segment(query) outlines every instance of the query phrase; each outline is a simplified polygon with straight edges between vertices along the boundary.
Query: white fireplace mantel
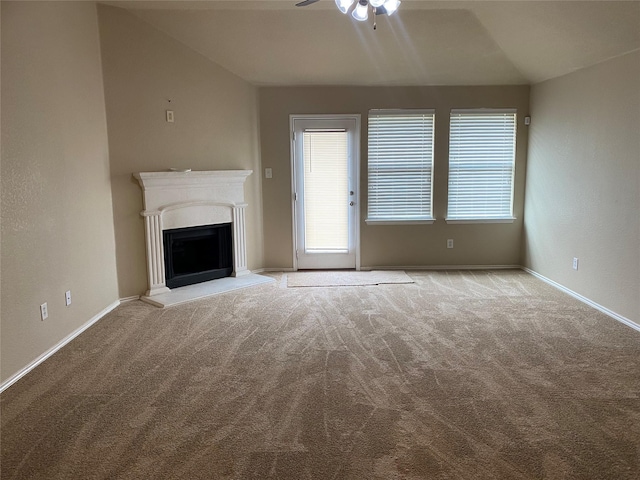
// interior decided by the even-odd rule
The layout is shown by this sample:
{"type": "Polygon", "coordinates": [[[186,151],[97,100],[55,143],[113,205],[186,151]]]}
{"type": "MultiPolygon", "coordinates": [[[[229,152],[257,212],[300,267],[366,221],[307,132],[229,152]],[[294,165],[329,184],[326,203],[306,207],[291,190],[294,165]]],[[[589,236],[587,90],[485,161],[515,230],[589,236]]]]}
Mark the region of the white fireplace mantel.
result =
{"type": "Polygon", "coordinates": [[[160,172],[147,172],[133,173],[143,191],[144,209],[141,213],[145,220],[145,233],[149,290],[145,295],[152,296],[169,292],[165,282],[163,231],[178,228],[225,223],[232,223],[233,237],[233,276],[239,277],[251,273],[247,268],[245,216],[244,183],[253,170],[224,170],[220,171],[160,172]]]}

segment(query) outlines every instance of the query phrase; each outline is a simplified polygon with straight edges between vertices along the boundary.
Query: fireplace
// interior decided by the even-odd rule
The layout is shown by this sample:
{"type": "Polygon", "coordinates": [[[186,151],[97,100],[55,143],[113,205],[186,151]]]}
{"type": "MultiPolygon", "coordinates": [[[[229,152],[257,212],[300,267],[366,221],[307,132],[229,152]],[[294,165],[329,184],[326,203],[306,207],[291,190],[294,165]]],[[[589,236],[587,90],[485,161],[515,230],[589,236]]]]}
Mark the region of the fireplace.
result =
{"type": "MultiPolygon", "coordinates": [[[[134,177],[138,180],[143,191],[144,210],[140,213],[144,218],[148,282],[149,288],[143,300],[169,293],[171,288],[188,284],[182,283],[167,284],[168,275],[165,260],[165,243],[167,239],[166,233],[179,230],[190,232],[192,227],[209,226],[220,226],[230,230],[229,240],[214,240],[219,246],[212,245],[213,249],[220,249],[220,243],[224,244],[224,249],[230,248],[232,260],[230,266],[227,261],[219,265],[202,253],[196,254],[202,262],[206,259],[205,271],[224,270],[224,276],[242,277],[251,274],[247,266],[245,218],[244,182],[252,170],[229,170],[227,171],[145,172],[135,173],[134,177]]],[[[194,265],[187,262],[186,267],[178,267],[178,276],[174,268],[172,280],[177,277],[192,280],[194,265]]],[[[199,238],[189,248],[197,249],[207,248],[200,245],[206,241],[199,238]]],[[[197,279],[194,283],[207,281],[203,279],[197,279]]],[[[184,242],[180,248],[186,248],[184,242]]]]}
{"type": "Polygon", "coordinates": [[[232,242],[231,223],[172,229],[163,231],[166,287],[175,288],[230,276],[233,272],[232,261],[232,242]]]}

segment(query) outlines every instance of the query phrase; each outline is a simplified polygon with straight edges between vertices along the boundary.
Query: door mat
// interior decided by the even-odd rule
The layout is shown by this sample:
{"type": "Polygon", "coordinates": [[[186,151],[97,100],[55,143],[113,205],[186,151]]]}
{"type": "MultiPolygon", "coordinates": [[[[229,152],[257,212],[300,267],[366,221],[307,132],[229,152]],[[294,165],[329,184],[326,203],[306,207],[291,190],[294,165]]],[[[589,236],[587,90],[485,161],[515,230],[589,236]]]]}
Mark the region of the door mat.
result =
{"type": "Polygon", "coordinates": [[[304,271],[287,273],[287,288],[304,287],[323,287],[346,286],[360,286],[386,284],[398,284],[415,283],[404,271],[304,271]]]}

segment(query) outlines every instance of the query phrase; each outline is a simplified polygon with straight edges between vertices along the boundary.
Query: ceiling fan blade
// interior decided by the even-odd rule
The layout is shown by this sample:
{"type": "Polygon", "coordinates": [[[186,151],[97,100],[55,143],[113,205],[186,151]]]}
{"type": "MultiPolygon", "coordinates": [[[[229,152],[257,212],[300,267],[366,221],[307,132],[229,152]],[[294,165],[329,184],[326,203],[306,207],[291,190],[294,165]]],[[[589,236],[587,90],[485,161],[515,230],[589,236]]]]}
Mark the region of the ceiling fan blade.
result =
{"type": "Polygon", "coordinates": [[[304,0],[294,5],[297,7],[301,7],[310,5],[319,1],[320,0],[304,0]]]}

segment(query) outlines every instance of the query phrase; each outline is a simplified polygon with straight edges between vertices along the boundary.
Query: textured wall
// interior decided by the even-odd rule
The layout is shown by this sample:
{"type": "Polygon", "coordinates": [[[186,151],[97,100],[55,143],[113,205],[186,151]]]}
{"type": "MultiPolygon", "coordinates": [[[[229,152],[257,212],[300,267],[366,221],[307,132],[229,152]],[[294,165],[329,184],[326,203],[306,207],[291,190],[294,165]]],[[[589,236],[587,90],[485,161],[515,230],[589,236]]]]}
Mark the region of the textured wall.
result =
{"type": "Polygon", "coordinates": [[[361,263],[362,267],[381,266],[490,265],[516,265],[520,263],[527,142],[527,128],[523,124],[523,117],[528,114],[529,86],[506,86],[502,87],[409,87],[379,88],[355,87],[267,87],[259,89],[262,165],[273,168],[273,178],[263,180],[263,194],[265,241],[265,266],[273,268],[292,268],[291,166],[289,134],[289,114],[355,113],[361,115],[361,166],[360,201],[361,263]],[[450,108],[482,108],[501,108],[514,107],[518,109],[518,127],[514,211],[517,220],[511,224],[467,224],[447,225],[444,220],[447,204],[448,144],[448,127],[450,108]],[[367,110],[375,108],[436,108],[434,182],[434,214],[437,220],[433,225],[366,225],[367,161],[367,110]],[[446,249],[447,238],[454,238],[455,249],[446,249]]]}
{"type": "Polygon", "coordinates": [[[257,116],[257,93],[254,87],[154,28],[130,13],[118,8],[99,6],[99,14],[108,126],[119,288],[121,297],[139,295],[147,289],[143,218],[139,214],[143,207],[141,190],[131,174],[142,171],[161,171],[173,167],[209,170],[249,169],[254,171],[245,184],[245,196],[247,204],[248,267],[252,269],[261,267],[263,262],[262,217],[257,116]],[[175,111],[175,124],[164,121],[166,109],[175,111]]]}
{"type": "Polygon", "coordinates": [[[640,322],[640,54],[636,52],[563,77],[535,85],[532,89],[531,103],[532,119],[526,190],[525,244],[524,253],[526,266],[633,321],[640,322]],[[579,271],[572,270],[572,257],[579,257],[579,271]]]}
{"type": "Polygon", "coordinates": [[[2,2],[2,91],[2,180],[2,243],[1,377],[4,381],[118,299],[111,194],[109,182],[108,147],[96,8],[92,3],[22,3],[2,2]],[[48,302],[49,319],[40,321],[39,304],[48,302]],[[72,306],[65,307],[64,291],[72,290],[72,306]]]}

